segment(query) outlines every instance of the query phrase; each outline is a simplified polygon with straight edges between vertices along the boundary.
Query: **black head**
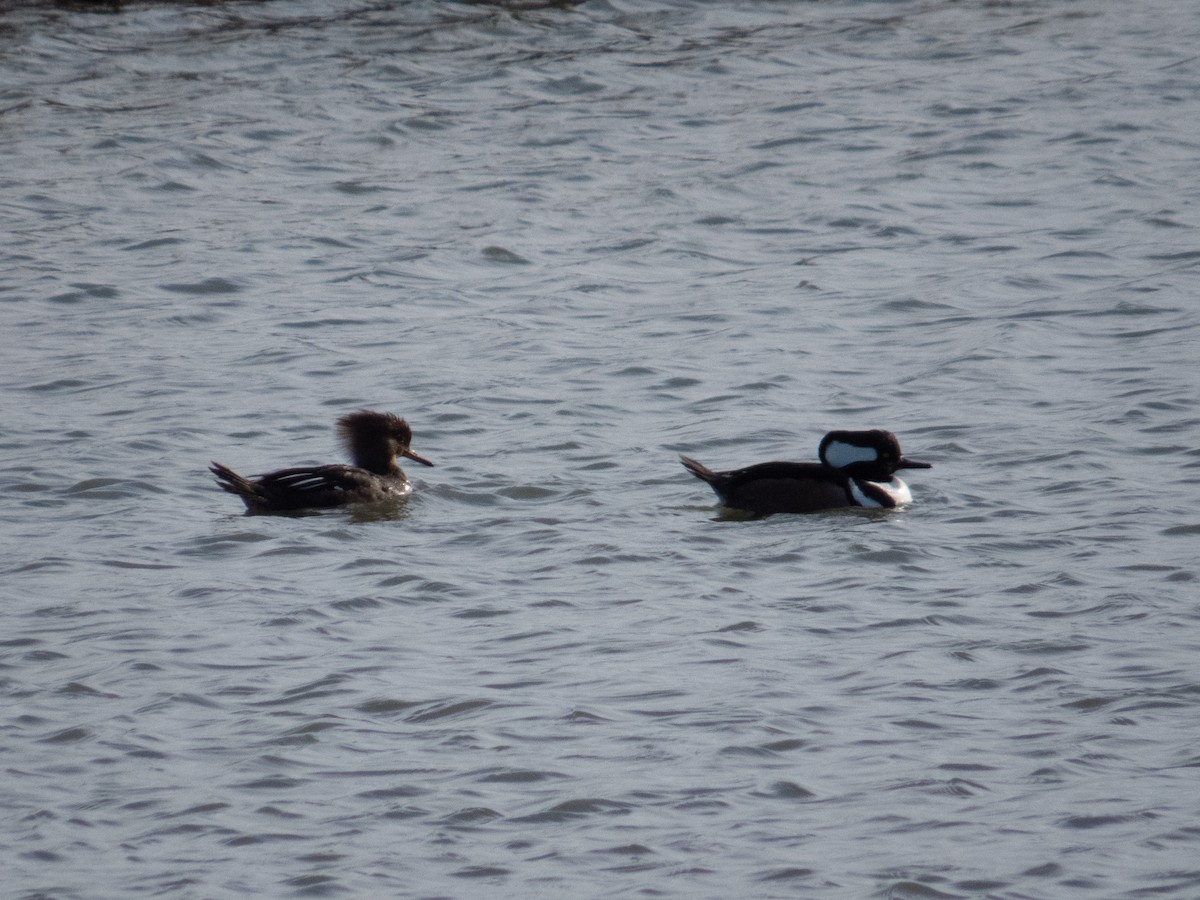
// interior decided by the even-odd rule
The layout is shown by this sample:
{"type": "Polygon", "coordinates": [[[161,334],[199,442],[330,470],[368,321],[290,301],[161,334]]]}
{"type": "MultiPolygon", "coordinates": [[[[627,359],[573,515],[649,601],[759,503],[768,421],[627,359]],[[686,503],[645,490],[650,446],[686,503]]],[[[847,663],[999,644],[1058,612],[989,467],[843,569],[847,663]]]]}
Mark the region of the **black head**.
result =
{"type": "Polygon", "coordinates": [[[891,432],[879,429],[862,431],[832,431],[822,439],[819,450],[819,457],[822,463],[843,472],[852,477],[870,481],[885,482],[891,479],[896,470],[904,468],[931,468],[931,464],[906,459],[902,454],[898,438],[891,432]]]}
{"type": "Polygon", "coordinates": [[[355,465],[382,474],[391,472],[395,467],[395,457],[401,456],[432,467],[432,462],[411,451],[412,431],[406,420],[393,414],[366,410],[361,410],[342,417],[337,421],[337,434],[355,465]]]}

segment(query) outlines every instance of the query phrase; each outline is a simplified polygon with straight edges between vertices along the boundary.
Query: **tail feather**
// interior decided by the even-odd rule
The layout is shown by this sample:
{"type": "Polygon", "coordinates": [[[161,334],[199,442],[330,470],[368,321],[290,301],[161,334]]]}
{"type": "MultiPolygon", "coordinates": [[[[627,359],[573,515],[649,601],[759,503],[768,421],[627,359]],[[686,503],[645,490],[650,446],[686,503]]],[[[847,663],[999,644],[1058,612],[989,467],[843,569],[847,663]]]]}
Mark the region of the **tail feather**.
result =
{"type": "Polygon", "coordinates": [[[210,471],[216,476],[219,486],[229,492],[244,498],[255,495],[257,492],[254,484],[228,467],[213,461],[210,465],[210,471]]]}
{"type": "Polygon", "coordinates": [[[680,458],[681,463],[693,476],[712,485],[719,478],[718,474],[702,464],[698,461],[687,456],[681,455],[680,458]]]}

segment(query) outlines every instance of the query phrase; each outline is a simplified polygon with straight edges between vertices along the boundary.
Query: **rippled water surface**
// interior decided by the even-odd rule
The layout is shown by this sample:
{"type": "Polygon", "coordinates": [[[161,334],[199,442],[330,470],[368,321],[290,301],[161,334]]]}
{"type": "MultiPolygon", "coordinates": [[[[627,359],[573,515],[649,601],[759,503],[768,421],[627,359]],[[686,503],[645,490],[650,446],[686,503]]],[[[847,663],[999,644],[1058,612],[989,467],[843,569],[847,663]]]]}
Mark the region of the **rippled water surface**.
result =
{"type": "Polygon", "coordinates": [[[4,360],[0,593],[0,848],[6,897],[1171,897],[1200,897],[1200,616],[1197,612],[1200,346],[1200,7],[1188,2],[679,2],[561,4],[402,3],[128,4],[118,12],[11,4],[0,15],[0,324],[4,360]],[[728,519],[676,460],[681,451],[718,468],[813,455],[826,429],[888,427],[933,470],[910,473],[915,502],[906,512],[728,519]],[[247,517],[205,472],[211,458],[247,472],[340,458],[332,422],[359,406],[405,414],[426,457],[406,506],[294,517],[247,517]]]}

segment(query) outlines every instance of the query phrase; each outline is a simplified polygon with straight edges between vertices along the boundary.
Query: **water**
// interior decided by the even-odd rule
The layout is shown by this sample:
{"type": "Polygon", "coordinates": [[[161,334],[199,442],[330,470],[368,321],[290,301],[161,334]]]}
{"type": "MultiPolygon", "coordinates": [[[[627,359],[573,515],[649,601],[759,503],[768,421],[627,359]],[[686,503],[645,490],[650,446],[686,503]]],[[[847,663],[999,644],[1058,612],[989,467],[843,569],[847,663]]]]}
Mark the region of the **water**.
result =
{"type": "Polygon", "coordinates": [[[28,898],[291,896],[1194,897],[1200,894],[1197,639],[1199,218],[1200,12],[1189,3],[678,3],[529,8],[440,3],[131,5],[115,15],[37,5],[6,9],[0,31],[0,317],[4,345],[0,764],[5,896],[28,898]],[[728,521],[676,461],[682,451],[718,468],[813,454],[825,429],[888,427],[933,470],[909,474],[916,501],[909,511],[728,521]],[[415,426],[414,449],[434,460],[405,507],[293,518],[247,517],[205,472],[211,458],[245,471],[340,459],[332,422],[358,406],[395,410],[415,426]]]}

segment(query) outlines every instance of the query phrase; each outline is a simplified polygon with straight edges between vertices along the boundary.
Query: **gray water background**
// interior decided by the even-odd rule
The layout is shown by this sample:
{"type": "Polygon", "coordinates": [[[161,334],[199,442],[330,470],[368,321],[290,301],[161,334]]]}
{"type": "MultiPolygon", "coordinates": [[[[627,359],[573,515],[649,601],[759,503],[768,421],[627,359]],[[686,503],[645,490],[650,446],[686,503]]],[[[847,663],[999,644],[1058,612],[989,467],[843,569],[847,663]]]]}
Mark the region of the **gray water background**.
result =
{"type": "Polygon", "coordinates": [[[1200,6],[1190,2],[653,2],[531,9],[448,3],[129,4],[119,13],[12,4],[0,15],[0,486],[0,852],[5,897],[1200,897],[1200,618],[1197,614],[1200,342],[1200,6]],[[683,451],[715,467],[811,457],[825,429],[886,426],[934,469],[912,474],[909,511],[727,521],[675,458],[683,451]],[[405,414],[430,459],[405,507],[291,518],[246,516],[205,472],[211,458],[247,472],[342,458],[331,425],[358,406],[405,414]]]}

